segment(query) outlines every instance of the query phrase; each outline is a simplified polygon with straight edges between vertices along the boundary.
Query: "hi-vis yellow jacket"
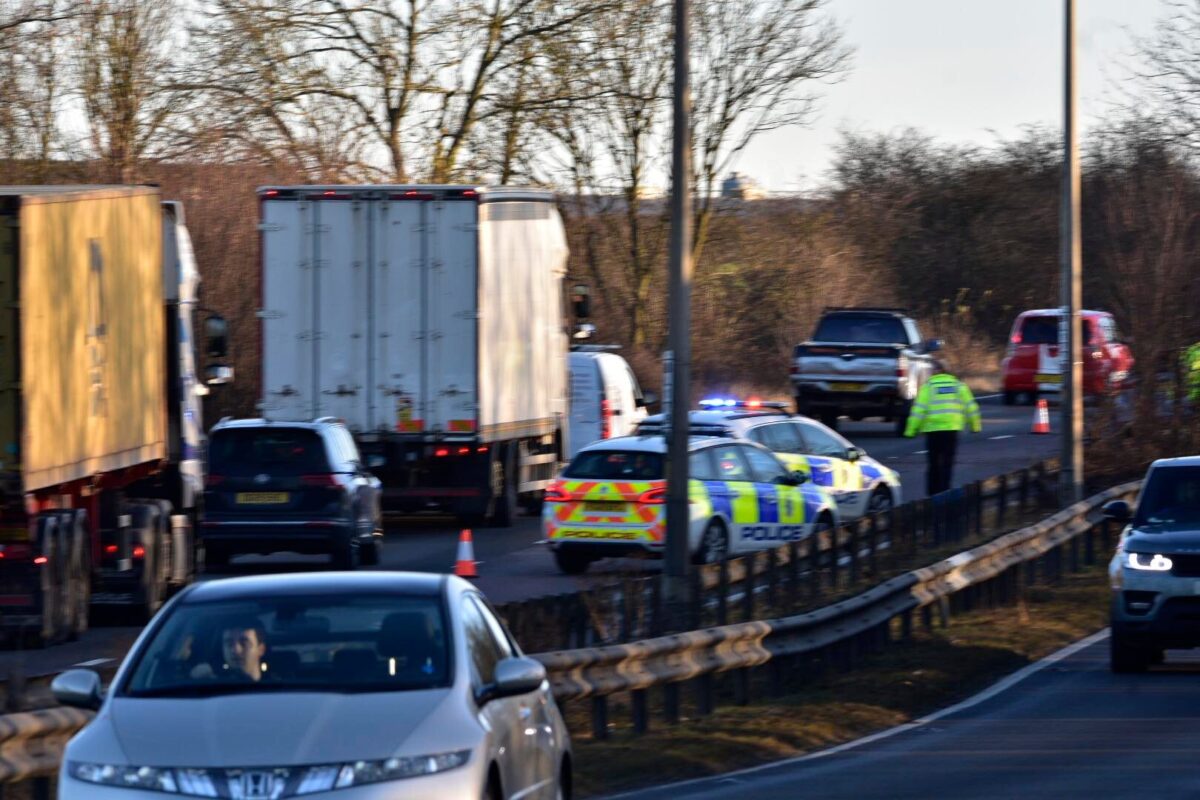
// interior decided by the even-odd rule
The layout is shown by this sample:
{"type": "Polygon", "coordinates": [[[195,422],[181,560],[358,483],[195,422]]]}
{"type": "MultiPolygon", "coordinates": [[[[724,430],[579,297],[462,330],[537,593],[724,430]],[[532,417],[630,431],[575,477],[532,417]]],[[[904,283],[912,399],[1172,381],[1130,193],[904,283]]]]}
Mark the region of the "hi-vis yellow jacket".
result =
{"type": "Polygon", "coordinates": [[[969,388],[955,377],[941,372],[931,377],[921,388],[910,413],[905,432],[906,437],[912,437],[919,433],[946,431],[962,431],[968,424],[973,432],[981,432],[981,420],[980,409],[969,388]]]}

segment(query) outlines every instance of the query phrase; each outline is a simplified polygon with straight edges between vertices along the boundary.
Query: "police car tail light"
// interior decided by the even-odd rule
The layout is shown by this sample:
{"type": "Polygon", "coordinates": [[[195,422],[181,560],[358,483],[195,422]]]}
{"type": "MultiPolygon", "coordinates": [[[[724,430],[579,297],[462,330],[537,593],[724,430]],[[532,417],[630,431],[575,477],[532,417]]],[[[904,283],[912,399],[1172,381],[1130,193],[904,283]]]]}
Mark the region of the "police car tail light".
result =
{"type": "Polygon", "coordinates": [[[556,482],[550,485],[545,491],[544,502],[567,502],[570,498],[569,494],[563,489],[561,485],[556,482]]]}
{"type": "Polygon", "coordinates": [[[655,487],[644,492],[638,497],[638,502],[644,504],[664,504],[666,496],[666,491],[665,487],[655,487]]]}

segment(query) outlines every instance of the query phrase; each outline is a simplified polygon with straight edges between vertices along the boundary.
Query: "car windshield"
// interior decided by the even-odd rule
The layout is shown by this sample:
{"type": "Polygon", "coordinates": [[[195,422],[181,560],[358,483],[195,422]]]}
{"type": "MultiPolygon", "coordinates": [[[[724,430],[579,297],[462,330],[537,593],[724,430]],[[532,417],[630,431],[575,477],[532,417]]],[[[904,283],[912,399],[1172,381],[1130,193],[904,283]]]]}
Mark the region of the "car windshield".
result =
{"type": "Polygon", "coordinates": [[[212,474],[239,477],[245,477],[264,471],[277,476],[292,476],[331,472],[323,440],[317,432],[309,429],[272,427],[268,428],[234,428],[213,432],[209,447],[209,469],[212,474]]]}
{"type": "Polygon", "coordinates": [[[908,338],[901,320],[888,316],[839,314],[825,317],[820,322],[814,337],[814,341],[878,344],[908,344],[908,338]]]}
{"type": "Polygon", "coordinates": [[[1135,524],[1146,525],[1181,523],[1200,523],[1200,466],[1156,468],[1152,471],[1138,506],[1135,524]]]}
{"type": "Polygon", "coordinates": [[[654,480],[663,478],[663,459],[660,453],[636,451],[597,450],[579,453],[563,473],[563,477],[575,479],[654,480]]]}
{"type": "Polygon", "coordinates": [[[449,642],[441,604],[437,598],[394,595],[364,595],[360,596],[289,596],[221,602],[184,603],[176,607],[141,652],[122,693],[130,697],[205,697],[223,694],[292,691],[331,692],[377,692],[429,689],[449,684],[449,642]]]}

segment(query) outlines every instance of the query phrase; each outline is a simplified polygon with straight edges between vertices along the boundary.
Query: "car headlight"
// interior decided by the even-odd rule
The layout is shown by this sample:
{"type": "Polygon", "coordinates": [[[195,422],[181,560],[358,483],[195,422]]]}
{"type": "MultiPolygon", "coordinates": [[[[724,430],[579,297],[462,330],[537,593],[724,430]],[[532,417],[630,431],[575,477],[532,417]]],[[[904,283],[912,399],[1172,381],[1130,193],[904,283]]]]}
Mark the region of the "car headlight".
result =
{"type": "MultiPolygon", "coordinates": [[[[73,762],[68,764],[68,773],[77,780],[100,785],[175,793],[179,791],[178,784],[175,778],[175,770],[158,768],[73,762]]],[[[214,786],[211,796],[218,797],[214,786]]]]}
{"type": "Polygon", "coordinates": [[[348,764],[313,767],[307,771],[296,791],[296,795],[302,795],[368,784],[435,774],[457,768],[467,763],[471,750],[461,750],[452,752],[413,757],[398,757],[377,761],[361,761],[348,764]]]}
{"type": "Polygon", "coordinates": [[[1126,564],[1131,569],[1142,571],[1158,571],[1163,572],[1171,570],[1173,563],[1170,558],[1160,554],[1150,554],[1130,552],[1127,558],[1126,564]]]}

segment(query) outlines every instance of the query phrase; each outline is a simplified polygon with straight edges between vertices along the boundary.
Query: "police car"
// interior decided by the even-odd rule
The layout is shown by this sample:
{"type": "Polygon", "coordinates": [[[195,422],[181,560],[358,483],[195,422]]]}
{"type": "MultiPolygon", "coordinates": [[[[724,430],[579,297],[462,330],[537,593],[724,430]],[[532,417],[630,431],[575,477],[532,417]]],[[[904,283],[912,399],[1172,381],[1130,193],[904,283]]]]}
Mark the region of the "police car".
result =
{"type": "MultiPolygon", "coordinates": [[[[639,554],[661,556],[665,543],[666,523],[665,439],[657,435],[638,435],[598,441],[582,449],[547,491],[543,508],[543,531],[560,569],[567,574],[582,574],[591,562],[606,557],[639,554]]],[[[714,563],[727,557],[808,537],[816,530],[834,527],[839,521],[837,504],[802,473],[791,471],[767,449],[752,442],[710,437],[689,438],[689,551],[696,563],[714,563]]]]}
{"type": "MultiPolygon", "coordinates": [[[[851,520],[868,513],[885,512],[901,503],[901,484],[898,473],[881,464],[834,431],[813,419],[788,413],[786,404],[728,398],[712,398],[701,401],[701,409],[689,412],[690,431],[692,435],[718,436],[752,441],[767,447],[790,469],[806,473],[815,485],[828,491],[835,498],[842,519],[851,520]]],[[[637,433],[662,434],[664,424],[663,414],[646,417],[637,427],[637,433]]]]}

